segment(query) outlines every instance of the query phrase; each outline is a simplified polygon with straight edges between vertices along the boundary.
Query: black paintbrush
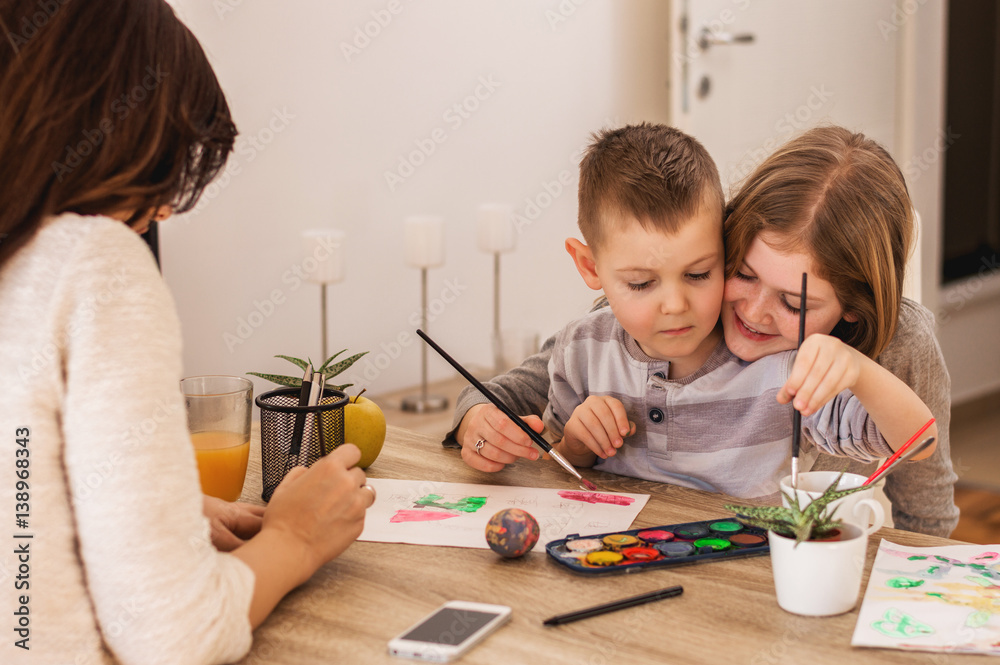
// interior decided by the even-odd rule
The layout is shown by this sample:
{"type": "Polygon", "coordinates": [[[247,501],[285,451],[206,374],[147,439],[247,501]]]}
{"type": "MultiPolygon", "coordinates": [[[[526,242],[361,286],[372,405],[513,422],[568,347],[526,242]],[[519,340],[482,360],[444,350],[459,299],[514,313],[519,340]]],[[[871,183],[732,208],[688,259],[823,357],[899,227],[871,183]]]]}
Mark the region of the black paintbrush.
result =
{"type": "Polygon", "coordinates": [[[615,601],[586,609],[552,617],[543,621],[543,625],[558,625],[603,614],[644,604],[667,598],[678,596],[683,593],[683,586],[671,587],[615,601]]]}
{"type": "Polygon", "coordinates": [[[557,451],[553,450],[551,445],[520,418],[494,394],[423,332],[418,329],[417,334],[477,389],[484,396],[530,437],[534,443],[547,453],[559,464],[577,479],[582,486],[591,491],[596,491],[597,487],[593,483],[586,479],[566,460],[557,451]]]}
{"type": "MultiPolygon", "coordinates": [[[[801,427],[801,413],[793,406],[793,424],[791,470],[792,482],[792,488],[797,487],[799,453],[800,451],[801,427]]],[[[801,347],[804,339],[805,329],[806,304],[807,292],[807,274],[803,273],[802,278],[799,308],[799,328],[797,349],[801,347]]]]}

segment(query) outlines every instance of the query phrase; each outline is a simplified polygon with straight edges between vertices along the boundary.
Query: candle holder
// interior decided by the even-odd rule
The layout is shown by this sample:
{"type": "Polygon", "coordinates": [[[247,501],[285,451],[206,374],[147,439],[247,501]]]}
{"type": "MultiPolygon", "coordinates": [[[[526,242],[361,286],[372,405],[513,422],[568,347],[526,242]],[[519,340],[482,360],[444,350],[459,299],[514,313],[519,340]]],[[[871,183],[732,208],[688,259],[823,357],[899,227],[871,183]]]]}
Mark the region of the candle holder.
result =
{"type": "MultiPolygon", "coordinates": [[[[443,219],[435,216],[415,216],[404,219],[404,238],[408,265],[419,268],[421,272],[421,329],[426,331],[428,327],[427,274],[429,268],[442,266],[444,262],[443,219]]],[[[430,413],[445,410],[448,406],[448,399],[442,396],[428,394],[427,357],[427,345],[421,344],[421,389],[419,394],[404,397],[401,404],[402,411],[418,413],[430,413]]]]}
{"type": "Polygon", "coordinates": [[[478,243],[480,250],[493,254],[493,329],[492,338],[494,357],[494,368],[496,373],[501,373],[507,369],[504,357],[504,346],[501,328],[500,301],[500,254],[511,251],[515,248],[515,239],[513,225],[511,221],[512,209],[509,205],[492,203],[480,205],[478,212],[478,243]]]}
{"type": "Polygon", "coordinates": [[[327,292],[327,285],[343,281],[343,268],[342,245],[346,234],[342,231],[335,229],[319,228],[302,231],[303,257],[302,266],[307,280],[319,284],[320,288],[321,350],[321,363],[329,357],[327,343],[328,339],[327,292]],[[314,262],[316,268],[310,269],[314,262]]]}

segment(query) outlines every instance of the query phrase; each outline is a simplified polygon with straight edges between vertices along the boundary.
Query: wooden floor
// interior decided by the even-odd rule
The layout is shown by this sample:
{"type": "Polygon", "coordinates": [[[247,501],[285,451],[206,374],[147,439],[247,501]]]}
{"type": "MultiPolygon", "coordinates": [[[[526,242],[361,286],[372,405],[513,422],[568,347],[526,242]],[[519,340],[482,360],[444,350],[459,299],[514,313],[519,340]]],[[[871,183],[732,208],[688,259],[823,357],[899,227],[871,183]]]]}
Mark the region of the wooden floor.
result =
{"type": "Polygon", "coordinates": [[[979,544],[1000,544],[1000,493],[985,489],[964,487],[960,485],[955,489],[955,500],[961,512],[959,525],[953,533],[952,538],[979,544]]]}
{"type": "Polygon", "coordinates": [[[961,511],[960,523],[951,537],[981,544],[1000,544],[1000,433],[1000,393],[994,393],[976,400],[952,407],[950,434],[953,466],[960,479],[955,491],[956,503],[961,511]]]}
{"type": "MultiPolygon", "coordinates": [[[[951,434],[953,464],[960,479],[955,491],[955,501],[961,511],[960,523],[952,535],[955,539],[980,544],[1000,544],[1000,442],[997,434],[1000,430],[1000,396],[992,396],[973,404],[953,408],[951,434]]],[[[451,429],[456,396],[468,383],[458,376],[452,379],[430,384],[428,394],[444,396],[448,401],[448,408],[438,413],[418,414],[402,411],[400,405],[403,397],[420,392],[416,388],[373,397],[383,409],[389,424],[413,430],[436,437],[442,437],[451,429]]],[[[473,371],[478,375],[488,379],[486,371],[473,371]]]]}

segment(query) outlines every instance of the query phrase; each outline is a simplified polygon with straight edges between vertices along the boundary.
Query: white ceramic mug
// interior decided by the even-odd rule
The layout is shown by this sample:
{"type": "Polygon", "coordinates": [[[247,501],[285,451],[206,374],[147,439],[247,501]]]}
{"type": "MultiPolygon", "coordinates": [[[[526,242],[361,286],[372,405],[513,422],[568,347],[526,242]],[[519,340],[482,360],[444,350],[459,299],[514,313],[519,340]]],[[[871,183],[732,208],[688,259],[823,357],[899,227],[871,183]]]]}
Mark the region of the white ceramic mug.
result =
{"type": "MultiPolygon", "coordinates": [[[[874,497],[875,483],[867,489],[857,492],[829,504],[829,511],[837,510],[832,514],[835,518],[856,526],[868,535],[882,527],[885,519],[884,508],[874,497]]],[[[813,500],[821,496],[823,492],[840,474],[834,471],[813,471],[798,473],[798,486],[794,491],[791,485],[791,476],[785,476],[780,482],[780,487],[783,493],[793,496],[793,492],[798,495],[800,507],[804,507],[813,500]]],[[[862,485],[867,477],[851,473],[845,473],[837,486],[838,490],[851,489],[862,485]]],[[[789,502],[782,496],[782,504],[787,507],[789,502]]]]}
{"type": "Polygon", "coordinates": [[[804,541],[795,546],[796,540],[772,533],[768,534],[777,601],[781,608],[792,613],[809,616],[829,616],[851,611],[856,605],[865,564],[868,538],[867,534],[854,525],[845,524],[842,530],[842,539],[838,541],[804,541]]]}

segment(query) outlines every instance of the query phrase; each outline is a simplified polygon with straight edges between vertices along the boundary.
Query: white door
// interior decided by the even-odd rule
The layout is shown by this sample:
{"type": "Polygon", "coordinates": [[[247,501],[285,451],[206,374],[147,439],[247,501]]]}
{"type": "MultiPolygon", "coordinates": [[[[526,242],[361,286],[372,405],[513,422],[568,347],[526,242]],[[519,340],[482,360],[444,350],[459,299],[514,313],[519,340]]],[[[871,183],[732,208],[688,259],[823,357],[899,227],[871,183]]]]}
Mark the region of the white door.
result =
{"type": "Polygon", "coordinates": [[[700,139],[719,163],[725,187],[744,174],[766,154],[799,131],[823,122],[831,122],[864,132],[893,150],[896,104],[898,26],[893,25],[893,0],[838,0],[834,2],[808,0],[674,0],[673,11],[672,115],[674,124],[700,139]]]}
{"type": "MultiPolygon", "coordinates": [[[[839,124],[872,137],[896,155],[900,71],[899,48],[903,23],[908,19],[891,0],[840,0],[836,2],[787,0],[675,0],[672,4],[671,122],[699,139],[715,158],[728,194],[760,161],[782,143],[808,127],[824,123],[839,124]]],[[[907,270],[906,295],[920,301],[920,251],[914,252],[907,270]]]]}

